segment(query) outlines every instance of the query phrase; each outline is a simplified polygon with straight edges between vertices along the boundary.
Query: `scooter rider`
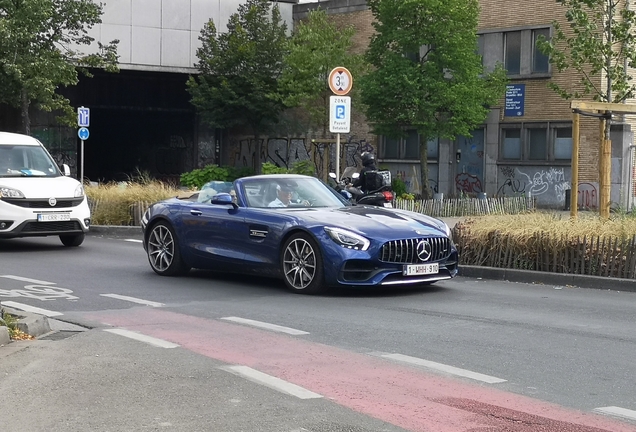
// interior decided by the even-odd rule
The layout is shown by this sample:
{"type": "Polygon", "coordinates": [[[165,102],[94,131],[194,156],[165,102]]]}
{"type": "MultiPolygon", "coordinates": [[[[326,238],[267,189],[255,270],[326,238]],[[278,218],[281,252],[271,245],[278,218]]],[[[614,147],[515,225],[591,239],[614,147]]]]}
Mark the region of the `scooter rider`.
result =
{"type": "Polygon", "coordinates": [[[354,187],[358,187],[365,193],[369,192],[367,185],[366,173],[370,171],[377,171],[377,167],[375,165],[375,157],[373,153],[369,152],[362,152],[361,157],[363,167],[360,172],[360,176],[354,180],[353,185],[354,187]]]}

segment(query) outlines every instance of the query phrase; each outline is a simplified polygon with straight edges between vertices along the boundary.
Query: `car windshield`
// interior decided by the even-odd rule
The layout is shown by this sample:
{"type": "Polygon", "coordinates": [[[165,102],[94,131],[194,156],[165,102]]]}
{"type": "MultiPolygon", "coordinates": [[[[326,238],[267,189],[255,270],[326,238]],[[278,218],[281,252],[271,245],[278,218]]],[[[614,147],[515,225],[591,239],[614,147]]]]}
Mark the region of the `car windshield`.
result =
{"type": "Polygon", "coordinates": [[[334,191],[329,188],[317,178],[289,177],[279,177],[269,178],[260,177],[252,179],[245,179],[243,183],[248,207],[268,208],[291,207],[301,208],[320,207],[345,207],[345,203],[334,191]]]}
{"type": "Polygon", "coordinates": [[[44,149],[40,146],[12,145],[0,145],[0,177],[22,177],[27,176],[48,177],[55,177],[61,174],[55,163],[44,149]]]}

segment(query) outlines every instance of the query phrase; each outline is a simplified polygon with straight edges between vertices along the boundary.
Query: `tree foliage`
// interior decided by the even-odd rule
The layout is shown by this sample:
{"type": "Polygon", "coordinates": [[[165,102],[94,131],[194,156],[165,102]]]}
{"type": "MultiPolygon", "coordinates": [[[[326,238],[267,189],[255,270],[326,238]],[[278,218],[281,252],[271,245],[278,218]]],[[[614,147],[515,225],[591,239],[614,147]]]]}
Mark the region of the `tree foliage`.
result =
{"type": "Polygon", "coordinates": [[[284,104],[289,107],[299,107],[307,113],[309,120],[309,127],[321,130],[326,137],[329,120],[329,97],[331,93],[328,83],[328,77],[331,70],[336,67],[345,67],[351,72],[354,79],[363,73],[365,64],[362,55],[350,53],[353,44],[352,40],[355,30],[351,25],[340,29],[329,19],[325,10],[319,9],[309,12],[306,19],[298,23],[293,34],[288,43],[288,52],[284,60],[284,67],[281,79],[281,86],[284,91],[284,104]]]}
{"type": "Polygon", "coordinates": [[[90,76],[86,67],[103,67],[110,71],[117,71],[117,39],[105,45],[98,43],[98,52],[87,55],[80,50],[93,43],[94,39],[88,35],[88,30],[101,22],[102,7],[91,0],[0,0],[0,102],[22,108],[23,131],[28,134],[30,130],[29,107],[33,104],[45,111],[61,110],[63,114],[59,119],[64,123],[71,124],[75,116],[69,100],[56,93],[57,87],[75,85],[78,81],[78,70],[90,76]]]}
{"type": "Polygon", "coordinates": [[[282,19],[278,6],[267,0],[246,0],[230,18],[227,25],[227,32],[219,33],[213,21],[209,21],[202,30],[199,39],[203,45],[197,50],[198,62],[196,66],[200,74],[189,78],[188,89],[191,95],[191,101],[199,111],[204,121],[213,127],[226,128],[241,126],[248,127],[254,135],[257,146],[257,157],[254,168],[260,171],[261,135],[267,131],[270,126],[276,123],[284,107],[280,93],[278,81],[281,75],[286,43],[286,25],[282,19]]]}
{"type": "Polygon", "coordinates": [[[632,82],[632,78],[626,67],[636,67],[636,41],[633,28],[636,22],[636,12],[625,8],[625,2],[620,0],[555,0],[567,9],[565,15],[569,28],[564,30],[558,21],[553,22],[554,34],[550,40],[540,39],[537,45],[542,52],[550,57],[550,61],[560,73],[568,69],[574,69],[580,77],[577,83],[571,83],[569,89],[554,82],[550,82],[549,86],[565,99],[591,96],[595,101],[620,103],[636,95],[636,87],[632,82]],[[602,87],[601,75],[606,77],[605,88],[602,87]]]}
{"type": "Polygon", "coordinates": [[[405,136],[407,129],[416,129],[420,136],[420,159],[422,196],[429,197],[427,161],[427,141],[438,137],[452,139],[459,135],[470,136],[472,130],[484,121],[489,111],[489,106],[496,103],[505,93],[505,71],[499,67],[486,74],[477,51],[477,31],[479,8],[477,0],[369,0],[368,3],[375,18],[374,25],[376,32],[372,38],[367,53],[367,59],[375,68],[359,80],[366,114],[376,133],[392,137],[405,136]]]}

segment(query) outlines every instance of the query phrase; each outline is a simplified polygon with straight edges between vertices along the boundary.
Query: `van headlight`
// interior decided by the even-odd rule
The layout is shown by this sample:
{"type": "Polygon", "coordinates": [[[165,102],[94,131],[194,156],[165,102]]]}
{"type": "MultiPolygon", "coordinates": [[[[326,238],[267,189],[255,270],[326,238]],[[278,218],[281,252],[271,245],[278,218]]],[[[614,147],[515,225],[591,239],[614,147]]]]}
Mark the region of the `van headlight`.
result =
{"type": "Polygon", "coordinates": [[[75,190],[74,197],[78,198],[79,197],[84,197],[85,194],[84,189],[82,184],[79,184],[76,188],[75,190]]]}
{"type": "Polygon", "coordinates": [[[19,190],[3,186],[0,186],[0,197],[7,198],[25,198],[24,194],[19,190]]]}
{"type": "Polygon", "coordinates": [[[325,227],[324,229],[327,234],[338,244],[345,248],[349,249],[360,250],[367,250],[370,244],[369,240],[357,234],[350,231],[338,228],[332,227],[325,227]]]}

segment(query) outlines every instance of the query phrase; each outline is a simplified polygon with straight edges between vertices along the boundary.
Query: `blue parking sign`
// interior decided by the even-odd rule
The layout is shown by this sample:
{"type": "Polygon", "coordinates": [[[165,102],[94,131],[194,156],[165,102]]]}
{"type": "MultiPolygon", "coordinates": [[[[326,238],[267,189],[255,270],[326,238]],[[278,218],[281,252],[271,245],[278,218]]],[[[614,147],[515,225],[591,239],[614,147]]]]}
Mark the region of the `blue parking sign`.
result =
{"type": "Polygon", "coordinates": [[[77,111],[77,118],[78,126],[81,127],[89,127],[90,125],[90,109],[86,107],[79,107],[77,111]]]}
{"type": "Polygon", "coordinates": [[[346,106],[344,105],[336,105],[336,113],[335,115],[337,120],[342,120],[346,118],[346,106]]]}

